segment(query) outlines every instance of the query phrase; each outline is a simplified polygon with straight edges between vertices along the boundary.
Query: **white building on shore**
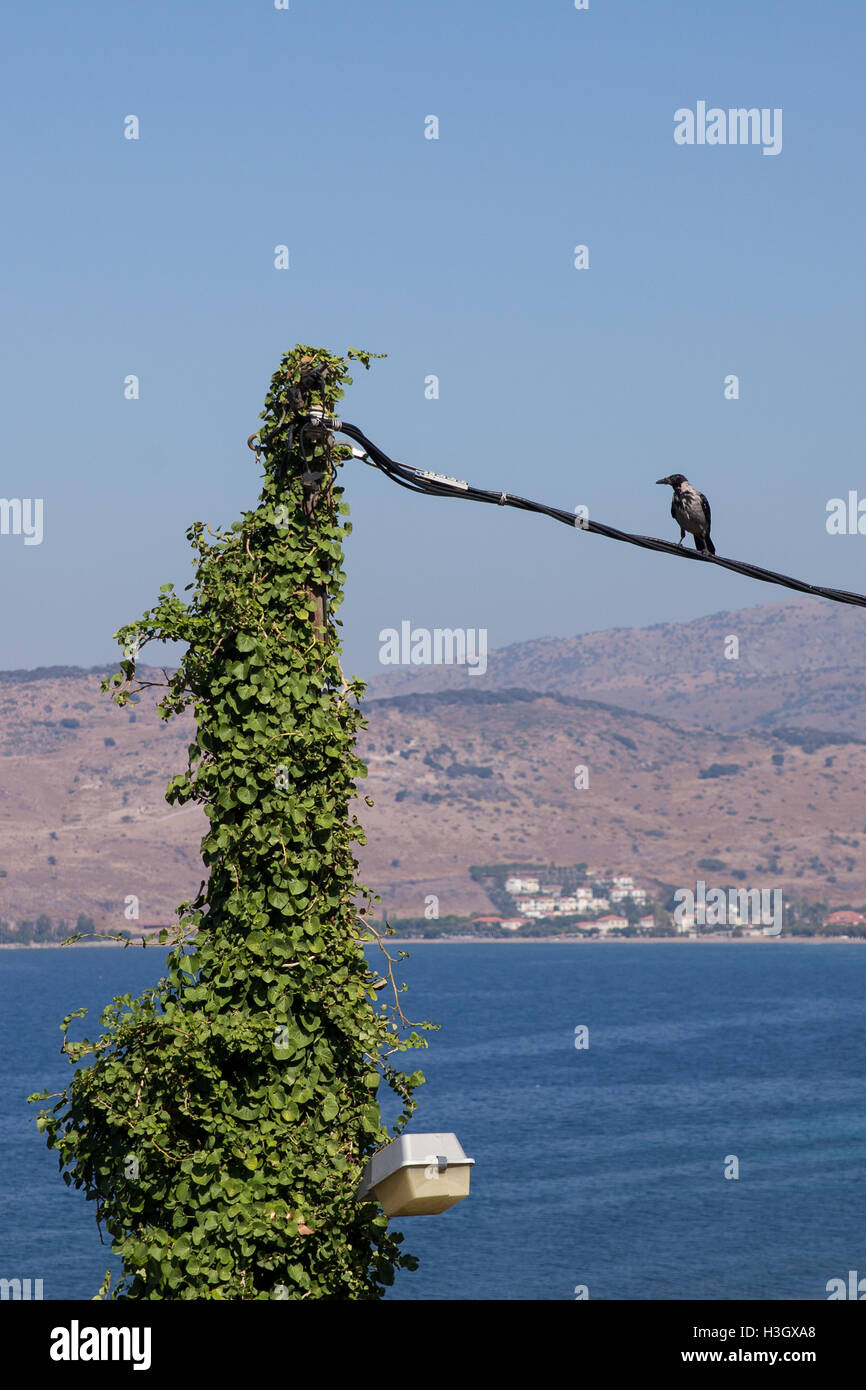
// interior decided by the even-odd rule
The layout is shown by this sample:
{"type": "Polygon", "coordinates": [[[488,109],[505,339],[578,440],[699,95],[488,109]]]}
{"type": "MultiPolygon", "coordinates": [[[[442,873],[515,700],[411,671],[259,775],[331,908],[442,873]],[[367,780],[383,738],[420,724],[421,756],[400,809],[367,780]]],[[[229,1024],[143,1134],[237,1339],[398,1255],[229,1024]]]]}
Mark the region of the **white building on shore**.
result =
{"type": "Polygon", "coordinates": [[[610,915],[599,918],[592,925],[604,934],[612,930],[621,930],[629,925],[627,918],[619,915],[610,915]]]}
{"type": "Polygon", "coordinates": [[[534,894],[540,891],[539,879],[531,877],[509,877],[505,882],[505,891],[512,896],[527,894],[534,894]]]}

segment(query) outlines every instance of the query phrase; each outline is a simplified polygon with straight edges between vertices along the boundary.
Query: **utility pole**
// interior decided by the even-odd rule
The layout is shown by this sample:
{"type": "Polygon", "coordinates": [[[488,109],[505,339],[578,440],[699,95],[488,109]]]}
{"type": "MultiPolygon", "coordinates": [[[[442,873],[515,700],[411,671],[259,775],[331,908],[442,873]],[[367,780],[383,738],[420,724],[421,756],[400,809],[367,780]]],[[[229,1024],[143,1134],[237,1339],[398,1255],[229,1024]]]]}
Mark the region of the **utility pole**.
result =
{"type": "MultiPolygon", "coordinates": [[[[300,453],[305,467],[301,477],[303,489],[302,509],[309,527],[314,521],[317,507],[322,496],[328,501],[333,479],[333,464],[332,451],[334,440],[324,420],[328,407],[325,395],[325,380],[328,369],[327,365],[302,373],[300,409],[306,416],[311,410],[316,413],[309,397],[316,388],[321,398],[321,416],[318,420],[306,418],[299,426],[300,453]],[[311,457],[306,452],[307,446],[313,448],[311,457]],[[310,382],[311,388],[304,391],[310,382]]],[[[306,591],[309,603],[313,611],[313,624],[316,641],[321,644],[325,638],[327,618],[327,588],[323,581],[308,586],[306,591]]],[[[300,367],[309,367],[314,359],[307,357],[300,359],[300,367]]]]}

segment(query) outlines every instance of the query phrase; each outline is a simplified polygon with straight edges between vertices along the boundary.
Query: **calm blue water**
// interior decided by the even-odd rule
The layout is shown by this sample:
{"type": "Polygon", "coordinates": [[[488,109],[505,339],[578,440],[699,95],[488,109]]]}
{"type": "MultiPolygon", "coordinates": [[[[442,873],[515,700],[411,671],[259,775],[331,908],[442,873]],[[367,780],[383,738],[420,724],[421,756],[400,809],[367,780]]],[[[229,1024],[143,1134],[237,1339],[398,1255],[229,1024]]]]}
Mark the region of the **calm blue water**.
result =
{"type": "MultiPolygon", "coordinates": [[[[826,1299],[826,1280],[866,1269],[866,950],[853,944],[528,944],[444,946],[418,943],[403,968],[408,1017],[440,1021],[428,1052],[407,1054],[429,1077],[412,1129],[455,1132],[475,1162],[470,1198],[441,1216],[404,1219],[405,1247],[422,1258],[418,1272],[401,1274],[390,1296],[402,1299],[572,1299],[576,1285],[587,1285],[591,1299],[826,1299]],[[589,1050],[574,1049],[575,1026],[589,1027],[589,1050]],[[726,1156],[739,1158],[739,1180],[724,1180],[726,1156]]],[[[161,974],[160,951],[61,949],[0,952],[0,1277],[44,1278],[46,1299],[91,1298],[112,1258],[99,1242],[90,1204],[63,1184],[24,1099],[29,1092],[63,1085],[70,1068],[58,1051],[62,1015],[85,1004],[96,1013],[114,993],[136,992],[161,974]]]]}

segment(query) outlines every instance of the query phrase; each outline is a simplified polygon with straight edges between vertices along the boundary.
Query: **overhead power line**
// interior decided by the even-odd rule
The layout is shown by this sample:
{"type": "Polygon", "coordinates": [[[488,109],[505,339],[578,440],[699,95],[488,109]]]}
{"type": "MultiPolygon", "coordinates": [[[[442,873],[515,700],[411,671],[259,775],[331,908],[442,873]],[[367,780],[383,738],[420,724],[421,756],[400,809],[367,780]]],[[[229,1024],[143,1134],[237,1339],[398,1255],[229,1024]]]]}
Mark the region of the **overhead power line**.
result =
{"type": "Polygon", "coordinates": [[[313,422],[345,435],[357,444],[353,454],[385,474],[392,481],[412,491],[429,496],[458,498],[542,514],[571,527],[597,534],[648,550],[662,552],[694,563],[716,565],[756,580],[847,605],[866,607],[866,595],[813,584],[745,562],[685,548],[677,543],[631,533],[585,518],[576,517],[573,513],[512,494],[477,488],[463,480],[406,465],[390,458],[355,426],[315,410],[309,414],[313,422]]]}

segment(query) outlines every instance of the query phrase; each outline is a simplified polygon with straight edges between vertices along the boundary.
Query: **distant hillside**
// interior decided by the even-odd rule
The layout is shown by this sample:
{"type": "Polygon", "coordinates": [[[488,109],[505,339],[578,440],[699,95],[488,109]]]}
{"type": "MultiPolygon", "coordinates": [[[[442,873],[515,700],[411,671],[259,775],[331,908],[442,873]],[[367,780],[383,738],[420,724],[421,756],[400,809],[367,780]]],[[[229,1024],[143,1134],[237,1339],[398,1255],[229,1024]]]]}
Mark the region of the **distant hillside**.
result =
{"type": "MultiPolygon", "coordinates": [[[[641,885],[660,890],[717,877],[841,903],[866,901],[866,865],[859,851],[866,832],[866,747],[845,731],[811,728],[788,708],[778,733],[687,729],[669,717],[564,693],[472,688],[368,701],[359,751],[370,769],[356,810],[369,840],[358,852],[363,877],[394,916],[422,916],[426,896],[437,895],[441,914],[489,911],[489,900],[468,874],[469,865],[519,859],[541,863],[579,863],[632,873],[641,885]],[[589,787],[575,789],[575,768],[588,768],[589,787]],[[702,859],[723,866],[715,872],[701,870],[702,859]]],[[[176,903],[195,894],[202,876],[198,846],[206,821],[198,808],[169,808],[163,799],[167,780],[184,767],[193,725],[188,717],[163,726],[155,713],[155,691],[144,691],[133,712],[120,710],[99,689],[99,674],[81,672],[0,682],[0,919],[92,916],[100,926],[129,927],[122,910],[128,895],[140,900],[140,923],[170,921],[176,903]]]]}
{"type": "Polygon", "coordinates": [[[862,900],[866,882],[866,862],[859,850],[866,833],[866,744],[846,740],[817,747],[814,735],[789,728],[778,738],[766,733],[687,732],[672,722],[595,701],[516,690],[496,692],[449,692],[370,702],[368,735],[361,748],[371,770],[364,788],[376,804],[360,810],[370,844],[361,859],[364,871],[395,915],[420,915],[425,894],[437,893],[441,911],[490,910],[484,898],[470,899],[463,875],[467,864],[522,859],[543,863],[577,863],[633,873],[640,884],[658,891],[704,879],[784,887],[793,895],[843,902],[862,900]],[[588,768],[589,788],[575,789],[575,769],[588,768]],[[701,870],[701,860],[716,861],[717,875],[701,870]]]}
{"type": "Polygon", "coordinates": [[[617,629],[568,638],[544,638],[515,644],[489,654],[486,674],[469,677],[467,666],[384,667],[367,683],[370,698],[451,689],[486,691],[515,687],[597,699],[668,718],[680,724],[724,730],[771,729],[779,725],[828,729],[866,737],[866,611],[819,600],[799,599],[717,614],[686,623],[658,625],[643,629],[617,629]],[[734,661],[725,656],[728,637],[737,636],[740,654],[734,661]]]}

